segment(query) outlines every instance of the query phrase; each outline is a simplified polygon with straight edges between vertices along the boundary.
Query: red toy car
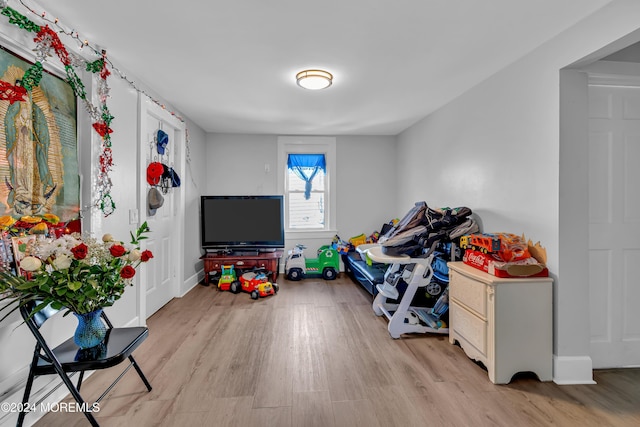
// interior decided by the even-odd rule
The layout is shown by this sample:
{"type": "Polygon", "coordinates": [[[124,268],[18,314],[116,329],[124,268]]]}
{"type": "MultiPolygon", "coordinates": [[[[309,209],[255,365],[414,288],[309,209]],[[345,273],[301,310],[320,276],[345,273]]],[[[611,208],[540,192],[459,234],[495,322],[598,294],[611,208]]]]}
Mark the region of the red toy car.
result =
{"type": "Polygon", "coordinates": [[[250,271],[243,274],[240,278],[239,282],[233,282],[230,288],[231,292],[237,293],[241,291],[249,293],[252,299],[259,299],[257,298],[273,295],[278,292],[278,285],[269,281],[265,273],[261,272],[250,271]]]}

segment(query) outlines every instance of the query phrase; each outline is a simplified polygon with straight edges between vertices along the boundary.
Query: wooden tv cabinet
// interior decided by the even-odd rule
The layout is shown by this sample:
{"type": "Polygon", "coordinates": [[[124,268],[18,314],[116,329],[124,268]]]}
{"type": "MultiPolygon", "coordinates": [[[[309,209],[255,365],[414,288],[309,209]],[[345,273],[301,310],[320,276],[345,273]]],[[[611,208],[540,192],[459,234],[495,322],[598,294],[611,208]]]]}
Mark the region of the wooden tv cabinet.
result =
{"type": "Polygon", "coordinates": [[[278,275],[279,265],[279,261],[283,254],[283,250],[269,251],[271,252],[249,251],[225,253],[215,252],[209,252],[199,258],[204,261],[205,285],[209,285],[209,273],[215,271],[220,272],[223,265],[234,265],[236,269],[250,269],[255,267],[264,268],[270,273],[270,277],[272,282],[276,281],[278,275]]]}

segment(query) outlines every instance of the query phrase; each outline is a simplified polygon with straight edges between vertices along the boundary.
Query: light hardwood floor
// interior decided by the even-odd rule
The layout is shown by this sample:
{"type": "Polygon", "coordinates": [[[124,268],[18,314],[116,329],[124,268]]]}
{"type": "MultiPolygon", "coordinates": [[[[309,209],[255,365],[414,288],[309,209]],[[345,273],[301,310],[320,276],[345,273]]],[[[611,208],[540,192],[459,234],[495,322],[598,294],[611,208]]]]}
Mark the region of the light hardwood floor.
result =
{"type": "MultiPolygon", "coordinates": [[[[173,300],[148,320],[151,335],[134,354],[154,388],[148,393],[133,369],[102,402],[97,417],[102,426],[323,426],[403,426],[640,426],[640,369],[595,371],[596,385],[559,386],[551,382],[540,382],[532,376],[518,375],[509,385],[492,385],[482,367],[467,358],[460,348],[449,344],[445,335],[412,335],[395,341],[388,335],[386,319],[375,316],[371,308],[371,297],[342,273],[336,281],[311,280],[290,283],[280,277],[280,293],[254,302],[247,293],[218,292],[215,287],[197,286],[183,298],[173,300]]],[[[83,426],[88,424],[81,413],[48,413],[36,426],[83,426]]],[[[93,374],[83,386],[83,395],[95,398],[121,370],[115,369],[93,374]]]]}

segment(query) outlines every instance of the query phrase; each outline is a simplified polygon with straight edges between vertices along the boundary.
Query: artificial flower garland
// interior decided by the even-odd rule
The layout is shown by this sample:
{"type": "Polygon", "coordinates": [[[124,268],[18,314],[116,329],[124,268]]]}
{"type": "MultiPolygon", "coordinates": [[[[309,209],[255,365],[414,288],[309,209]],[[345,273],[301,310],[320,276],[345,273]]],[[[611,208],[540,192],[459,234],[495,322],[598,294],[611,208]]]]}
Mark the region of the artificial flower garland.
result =
{"type": "Polygon", "coordinates": [[[110,128],[113,117],[109,111],[106,101],[109,94],[109,88],[107,84],[107,77],[111,74],[107,68],[106,51],[102,51],[102,57],[93,62],[88,63],[78,56],[68,52],[59,38],[57,33],[47,26],[41,27],[2,2],[0,6],[4,5],[0,13],[8,18],[9,22],[27,31],[36,33],[35,41],[36,62],[30,68],[25,71],[23,78],[14,85],[0,80],[0,100],[7,100],[12,104],[17,101],[23,101],[28,94],[33,88],[38,86],[42,77],[43,68],[42,63],[51,55],[52,49],[63,65],[67,76],[67,81],[72,88],[74,94],[82,100],[93,122],[93,128],[101,136],[101,153],[99,157],[99,167],[97,179],[98,193],[96,204],[106,217],[114,212],[116,207],[111,195],[112,184],[109,175],[112,169],[113,161],[110,134],[114,131],[110,128]],[[100,108],[95,107],[87,98],[83,83],[76,73],[73,67],[84,65],[86,70],[92,73],[99,74],[98,94],[100,99],[100,108]]]}
{"type": "Polygon", "coordinates": [[[4,236],[7,235],[13,236],[30,235],[49,235],[58,237],[63,234],[70,232],[68,227],[68,223],[61,222],[59,217],[51,213],[37,216],[23,216],[17,219],[9,215],[0,216],[0,235],[4,236]]]}

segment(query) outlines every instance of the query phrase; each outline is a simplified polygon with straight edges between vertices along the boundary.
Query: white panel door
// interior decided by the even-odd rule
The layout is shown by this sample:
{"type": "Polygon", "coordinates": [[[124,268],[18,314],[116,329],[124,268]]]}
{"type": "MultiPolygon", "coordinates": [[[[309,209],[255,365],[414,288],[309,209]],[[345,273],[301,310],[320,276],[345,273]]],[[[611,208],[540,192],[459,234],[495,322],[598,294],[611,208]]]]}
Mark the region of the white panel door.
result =
{"type": "Polygon", "coordinates": [[[591,353],[594,368],[640,366],[640,167],[640,87],[629,87],[598,85],[589,85],[589,258],[585,267],[589,269],[591,353]]]}
{"type": "Polygon", "coordinates": [[[180,259],[173,249],[178,246],[176,242],[180,237],[176,235],[178,217],[176,206],[176,189],[171,189],[162,195],[164,199],[162,207],[158,208],[154,215],[149,215],[146,209],[147,193],[151,187],[146,181],[146,166],[151,162],[159,162],[170,166],[174,164],[177,139],[179,131],[166,122],[160,119],[152,110],[148,110],[146,120],[146,140],[143,140],[143,147],[146,147],[145,180],[143,199],[145,200],[145,210],[144,215],[151,231],[145,247],[153,252],[154,258],[146,270],[146,319],[176,296],[178,287],[175,266],[176,262],[171,260],[180,259]],[[158,154],[156,146],[157,132],[160,128],[169,135],[169,141],[164,155],[158,154]]]}

